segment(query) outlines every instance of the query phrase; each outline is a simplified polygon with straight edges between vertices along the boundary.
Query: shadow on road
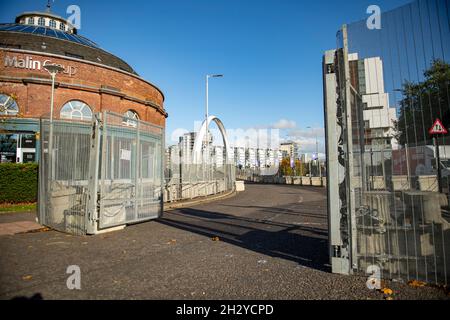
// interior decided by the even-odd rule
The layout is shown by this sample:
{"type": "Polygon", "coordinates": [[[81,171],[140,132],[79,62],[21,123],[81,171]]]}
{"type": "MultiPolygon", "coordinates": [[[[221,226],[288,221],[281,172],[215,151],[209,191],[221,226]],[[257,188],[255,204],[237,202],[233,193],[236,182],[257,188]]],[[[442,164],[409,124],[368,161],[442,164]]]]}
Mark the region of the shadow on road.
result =
{"type": "Polygon", "coordinates": [[[15,297],[10,300],[14,301],[40,301],[44,300],[44,299],[41,293],[37,293],[30,297],[22,296],[15,297]]]}
{"type": "MultiPolygon", "coordinates": [[[[221,241],[228,243],[269,256],[293,261],[303,266],[329,272],[328,247],[327,237],[328,233],[326,229],[305,225],[298,225],[276,221],[230,215],[225,213],[186,208],[166,213],[158,222],[173,227],[205,236],[210,238],[219,237],[221,241]]],[[[285,214],[285,209],[280,208],[278,213],[285,214]]],[[[271,212],[276,211],[278,208],[271,208],[271,212]]]]}

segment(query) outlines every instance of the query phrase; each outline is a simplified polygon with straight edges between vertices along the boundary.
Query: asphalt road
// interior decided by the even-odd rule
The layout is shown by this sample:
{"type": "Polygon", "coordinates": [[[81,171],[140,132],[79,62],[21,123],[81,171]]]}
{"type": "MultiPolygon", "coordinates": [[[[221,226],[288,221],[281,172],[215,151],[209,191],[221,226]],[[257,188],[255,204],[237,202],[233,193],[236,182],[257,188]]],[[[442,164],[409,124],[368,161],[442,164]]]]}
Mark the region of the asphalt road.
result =
{"type": "MultiPolygon", "coordinates": [[[[366,277],[343,276],[330,273],[327,244],[326,196],[324,189],[290,186],[246,185],[247,191],[232,198],[187,209],[179,209],[166,213],[162,219],[128,227],[124,230],[104,235],[84,237],[71,236],[53,231],[0,237],[0,299],[11,299],[20,297],[50,299],[384,299],[383,294],[366,289],[366,277]],[[69,290],[65,283],[69,276],[66,271],[69,265],[78,265],[81,270],[81,290],[69,290]]],[[[447,295],[441,290],[427,287],[415,289],[401,283],[386,283],[394,292],[394,299],[445,299],[447,295]]],[[[34,219],[31,214],[20,216],[27,219],[34,219]]],[[[5,216],[1,220],[14,220],[5,216]]]]}

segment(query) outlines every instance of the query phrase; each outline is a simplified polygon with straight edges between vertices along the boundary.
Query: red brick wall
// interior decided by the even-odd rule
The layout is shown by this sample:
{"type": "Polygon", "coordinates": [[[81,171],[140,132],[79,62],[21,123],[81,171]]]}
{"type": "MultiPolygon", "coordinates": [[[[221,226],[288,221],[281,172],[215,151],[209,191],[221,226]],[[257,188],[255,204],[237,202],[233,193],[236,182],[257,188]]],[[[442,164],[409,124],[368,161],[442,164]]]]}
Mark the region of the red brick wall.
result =
{"type": "Polygon", "coordinates": [[[163,109],[164,98],[161,92],[155,87],[137,77],[104,67],[57,57],[8,51],[0,49],[0,92],[16,96],[20,110],[21,116],[29,118],[37,118],[50,113],[50,102],[51,88],[50,77],[46,69],[36,70],[22,69],[5,66],[5,56],[23,58],[30,56],[34,60],[38,60],[42,62],[46,60],[66,66],[76,67],[76,73],[73,77],[66,74],[57,74],[57,86],[55,90],[55,103],[54,116],[59,117],[60,110],[65,103],[71,100],[81,100],[90,106],[93,112],[108,110],[122,114],[130,109],[137,112],[141,120],[162,126],[165,126],[166,113],[163,109]],[[108,92],[100,92],[103,86],[119,89],[119,94],[112,94],[108,92]],[[150,101],[160,108],[145,105],[143,101],[150,101]],[[31,79],[27,82],[20,79],[31,79]],[[142,103],[131,100],[142,100],[142,103]],[[76,87],[81,85],[83,88],[76,87]]]}

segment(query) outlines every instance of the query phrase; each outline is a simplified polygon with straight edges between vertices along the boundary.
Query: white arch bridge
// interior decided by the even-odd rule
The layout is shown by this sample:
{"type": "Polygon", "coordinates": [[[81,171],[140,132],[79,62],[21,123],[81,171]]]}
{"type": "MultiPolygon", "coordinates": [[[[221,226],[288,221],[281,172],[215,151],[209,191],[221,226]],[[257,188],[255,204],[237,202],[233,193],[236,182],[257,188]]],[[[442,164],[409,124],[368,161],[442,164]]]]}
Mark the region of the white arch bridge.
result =
{"type": "Polygon", "coordinates": [[[211,122],[215,122],[217,125],[222,136],[224,146],[225,154],[225,164],[229,164],[231,159],[230,158],[230,148],[226,130],[221,120],[216,116],[209,116],[207,120],[204,121],[197,136],[196,137],[193,150],[193,164],[202,164],[203,160],[202,155],[202,151],[203,143],[207,134],[207,130],[211,122]]]}

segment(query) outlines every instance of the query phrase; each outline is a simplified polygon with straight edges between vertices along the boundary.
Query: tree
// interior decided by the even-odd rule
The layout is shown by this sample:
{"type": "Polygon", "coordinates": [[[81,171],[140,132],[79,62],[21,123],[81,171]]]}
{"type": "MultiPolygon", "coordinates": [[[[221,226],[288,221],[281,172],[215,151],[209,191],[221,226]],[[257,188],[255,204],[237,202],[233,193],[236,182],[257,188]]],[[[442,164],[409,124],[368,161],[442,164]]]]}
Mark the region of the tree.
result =
{"type": "Polygon", "coordinates": [[[292,169],[290,165],[290,158],[284,158],[281,162],[280,166],[280,170],[281,174],[285,176],[289,176],[292,175],[292,169]]]}
{"type": "Polygon", "coordinates": [[[295,168],[291,168],[291,162],[290,158],[284,158],[281,163],[280,166],[280,171],[282,175],[287,176],[296,176],[305,175],[309,173],[309,170],[307,165],[298,160],[295,161],[295,168]]]}
{"type": "MultiPolygon", "coordinates": [[[[404,98],[400,102],[400,116],[394,125],[396,132],[396,137],[400,145],[424,145],[429,143],[430,137],[428,131],[432,126],[438,117],[447,129],[450,125],[450,102],[449,98],[450,90],[450,65],[444,61],[440,60],[434,60],[430,68],[424,72],[424,81],[416,83],[406,81],[401,90],[404,98]]],[[[449,133],[444,138],[443,144],[450,144],[449,133]]]]}

